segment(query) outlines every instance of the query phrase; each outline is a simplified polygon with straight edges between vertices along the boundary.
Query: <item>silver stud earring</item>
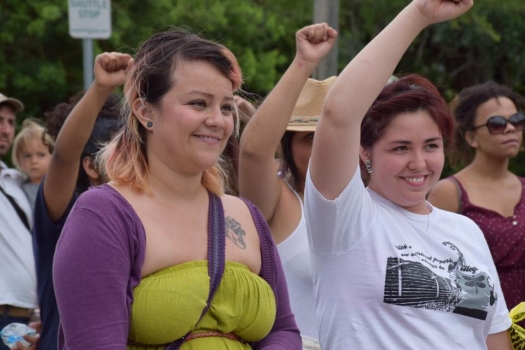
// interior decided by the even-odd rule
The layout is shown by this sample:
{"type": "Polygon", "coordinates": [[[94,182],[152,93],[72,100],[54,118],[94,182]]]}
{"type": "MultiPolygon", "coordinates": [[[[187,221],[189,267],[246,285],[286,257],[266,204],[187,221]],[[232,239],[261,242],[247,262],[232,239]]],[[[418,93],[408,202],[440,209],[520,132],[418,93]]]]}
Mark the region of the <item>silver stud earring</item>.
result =
{"type": "Polygon", "coordinates": [[[371,161],[368,159],[364,161],[365,166],[367,171],[369,174],[373,172],[373,167],[372,169],[371,161]]]}
{"type": "Polygon", "coordinates": [[[149,129],[150,128],[153,126],[153,122],[152,121],[148,121],[146,125],[149,129]]]}

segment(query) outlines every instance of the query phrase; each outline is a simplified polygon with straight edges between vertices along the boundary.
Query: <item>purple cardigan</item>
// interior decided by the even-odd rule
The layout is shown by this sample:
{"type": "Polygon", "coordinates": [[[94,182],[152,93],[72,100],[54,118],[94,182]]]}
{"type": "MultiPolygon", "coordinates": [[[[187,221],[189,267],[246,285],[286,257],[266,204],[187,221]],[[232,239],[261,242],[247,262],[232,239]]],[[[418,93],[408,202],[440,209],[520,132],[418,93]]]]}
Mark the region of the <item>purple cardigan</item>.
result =
{"type": "MultiPolygon", "coordinates": [[[[80,196],[67,221],[57,245],[53,266],[53,277],[57,302],[61,320],[58,335],[59,349],[89,349],[93,350],[126,349],[129,330],[130,311],[133,300],[133,289],[139,284],[145,255],[146,238],[142,223],[129,203],[116,191],[107,184],[91,189],[80,196]]],[[[272,239],[267,225],[262,215],[251,203],[247,202],[260,238],[261,254],[262,262],[260,276],[268,282],[275,294],[277,306],[276,320],[270,333],[262,340],[252,345],[253,349],[282,350],[287,349],[301,349],[301,339],[290,306],[285,278],[275,244],[272,239]]]]}

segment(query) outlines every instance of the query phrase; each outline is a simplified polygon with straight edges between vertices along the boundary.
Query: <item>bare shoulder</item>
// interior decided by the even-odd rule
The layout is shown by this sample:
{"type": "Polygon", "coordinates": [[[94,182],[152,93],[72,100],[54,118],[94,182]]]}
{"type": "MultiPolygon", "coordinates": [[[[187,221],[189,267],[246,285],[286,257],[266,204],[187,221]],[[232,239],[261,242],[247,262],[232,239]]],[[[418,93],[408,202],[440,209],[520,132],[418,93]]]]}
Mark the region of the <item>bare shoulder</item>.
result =
{"type": "Polygon", "coordinates": [[[237,197],[224,194],[221,198],[223,204],[225,221],[226,249],[226,256],[228,260],[240,262],[248,267],[254,273],[259,274],[261,267],[261,252],[259,236],[253,219],[250,210],[245,202],[241,199],[237,197]]]}
{"type": "Polygon", "coordinates": [[[430,192],[428,196],[428,201],[433,205],[441,209],[449,211],[456,213],[459,211],[459,200],[458,191],[456,183],[452,180],[447,178],[439,181],[433,188],[430,192]]]}
{"type": "Polygon", "coordinates": [[[236,196],[230,195],[221,195],[221,201],[222,201],[225,213],[230,213],[235,215],[235,216],[251,218],[251,214],[249,209],[245,201],[240,198],[236,196]]]}
{"type": "Polygon", "coordinates": [[[223,204],[227,238],[229,238],[237,245],[241,248],[251,240],[258,240],[258,235],[252,215],[246,203],[241,199],[237,197],[229,195],[220,196],[223,204]]]}

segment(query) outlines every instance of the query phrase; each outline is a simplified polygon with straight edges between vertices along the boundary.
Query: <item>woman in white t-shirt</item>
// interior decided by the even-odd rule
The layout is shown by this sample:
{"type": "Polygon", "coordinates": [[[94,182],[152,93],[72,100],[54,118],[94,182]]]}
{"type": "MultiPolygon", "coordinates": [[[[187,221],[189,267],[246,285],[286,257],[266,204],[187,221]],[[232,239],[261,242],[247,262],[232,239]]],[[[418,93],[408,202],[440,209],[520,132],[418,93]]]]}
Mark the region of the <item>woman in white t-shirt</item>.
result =
{"type": "Polygon", "coordinates": [[[435,87],[425,78],[415,75],[405,77],[384,86],[404,53],[417,34],[428,25],[457,17],[467,11],[473,4],[473,0],[414,0],[348,64],[329,91],[316,132],[305,190],[305,213],[310,240],[312,271],[316,296],[316,315],[323,350],[342,349],[468,349],[511,350],[507,331],[511,323],[490,252],[479,228],[468,218],[433,207],[424,198],[439,179],[444,163],[444,146],[452,134],[454,124],[446,104],[435,87]],[[358,159],[369,176],[367,189],[363,184],[358,159]]]}
{"type": "Polygon", "coordinates": [[[244,130],[240,142],[239,183],[240,195],[250,200],[260,209],[268,223],[279,252],[286,278],[293,313],[302,336],[304,349],[318,348],[318,338],[314,312],[315,306],[309,259],[309,249],[302,204],[305,179],[312,146],[313,137],[318,118],[322,110],[324,98],[336,77],[321,81],[309,78],[321,60],[326,56],[333,46],[337,35],[336,31],[325,23],[319,23],[302,28],[296,34],[296,42],[297,50],[295,58],[281,79],[257,110],[244,130]],[[275,154],[280,143],[283,158],[281,162],[276,161],[275,154]]]}

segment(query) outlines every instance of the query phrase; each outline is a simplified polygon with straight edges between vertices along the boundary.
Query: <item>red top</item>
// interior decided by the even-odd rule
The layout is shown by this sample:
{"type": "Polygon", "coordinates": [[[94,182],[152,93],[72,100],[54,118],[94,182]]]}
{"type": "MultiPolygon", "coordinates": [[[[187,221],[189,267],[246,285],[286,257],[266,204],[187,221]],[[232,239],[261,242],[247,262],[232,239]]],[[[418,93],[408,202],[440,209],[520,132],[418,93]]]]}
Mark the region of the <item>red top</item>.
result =
{"type": "Polygon", "coordinates": [[[467,193],[461,184],[453,175],[451,179],[459,185],[460,193],[460,204],[459,213],[471,218],[480,228],[484,234],[491,252],[500,280],[502,289],[507,306],[509,310],[521,302],[525,301],[525,178],[519,178],[522,184],[522,190],[520,199],[515,207],[513,216],[509,217],[504,217],[498,213],[492,210],[474,205],[469,200],[467,193]]]}

